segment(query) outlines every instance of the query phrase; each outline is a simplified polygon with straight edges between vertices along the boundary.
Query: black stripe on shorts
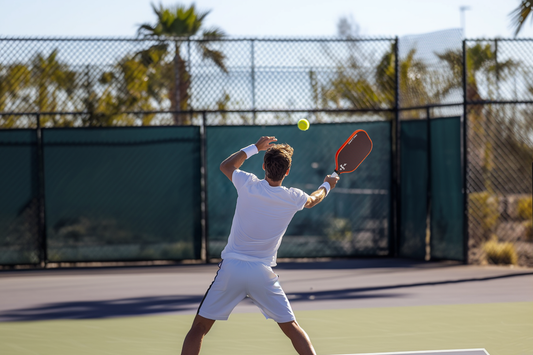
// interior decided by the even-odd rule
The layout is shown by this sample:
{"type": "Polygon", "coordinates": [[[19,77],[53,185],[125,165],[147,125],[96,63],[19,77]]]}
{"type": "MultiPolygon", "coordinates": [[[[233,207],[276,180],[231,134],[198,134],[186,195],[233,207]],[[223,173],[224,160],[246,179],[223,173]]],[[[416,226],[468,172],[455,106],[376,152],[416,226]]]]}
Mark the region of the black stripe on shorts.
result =
{"type": "Polygon", "coordinates": [[[205,294],[199,306],[196,314],[198,315],[201,307],[205,299],[206,298],[209,291],[216,280],[217,276],[218,276],[218,272],[220,271],[223,261],[223,259],[219,264],[219,269],[218,269],[213,281],[210,285],[205,294]]]}

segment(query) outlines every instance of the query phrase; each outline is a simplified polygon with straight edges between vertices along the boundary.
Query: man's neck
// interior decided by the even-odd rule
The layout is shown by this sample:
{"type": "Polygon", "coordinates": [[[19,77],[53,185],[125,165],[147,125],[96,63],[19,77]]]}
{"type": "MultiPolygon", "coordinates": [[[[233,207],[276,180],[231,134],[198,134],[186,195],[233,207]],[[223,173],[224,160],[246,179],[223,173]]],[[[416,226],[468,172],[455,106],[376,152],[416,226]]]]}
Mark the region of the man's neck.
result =
{"type": "Polygon", "coordinates": [[[265,176],[265,180],[269,183],[269,185],[273,187],[280,186],[282,185],[283,179],[278,181],[275,181],[265,176]]]}

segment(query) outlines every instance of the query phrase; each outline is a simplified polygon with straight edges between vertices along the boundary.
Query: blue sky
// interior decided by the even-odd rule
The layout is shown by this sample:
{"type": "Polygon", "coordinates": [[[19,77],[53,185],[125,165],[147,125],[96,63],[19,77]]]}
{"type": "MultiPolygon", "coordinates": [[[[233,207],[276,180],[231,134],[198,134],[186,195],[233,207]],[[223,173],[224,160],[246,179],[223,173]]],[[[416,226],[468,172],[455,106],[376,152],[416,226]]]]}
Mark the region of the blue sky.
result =
{"type": "MultiPolygon", "coordinates": [[[[337,20],[342,16],[352,16],[360,24],[362,34],[368,36],[400,36],[425,33],[441,30],[460,27],[460,6],[469,6],[470,10],[465,12],[466,25],[465,30],[467,38],[494,37],[513,37],[508,14],[519,4],[518,0],[329,0],[199,0],[195,2],[200,9],[212,11],[208,18],[207,26],[216,25],[233,37],[252,37],[279,36],[283,37],[322,36],[335,36],[337,20]]],[[[0,0],[0,36],[134,36],[139,23],[155,21],[149,0],[0,0]]],[[[533,37],[533,27],[529,20],[519,37],[533,37]]],[[[175,4],[176,1],[163,0],[163,4],[175,4]]],[[[186,5],[192,2],[183,0],[186,5]]]]}

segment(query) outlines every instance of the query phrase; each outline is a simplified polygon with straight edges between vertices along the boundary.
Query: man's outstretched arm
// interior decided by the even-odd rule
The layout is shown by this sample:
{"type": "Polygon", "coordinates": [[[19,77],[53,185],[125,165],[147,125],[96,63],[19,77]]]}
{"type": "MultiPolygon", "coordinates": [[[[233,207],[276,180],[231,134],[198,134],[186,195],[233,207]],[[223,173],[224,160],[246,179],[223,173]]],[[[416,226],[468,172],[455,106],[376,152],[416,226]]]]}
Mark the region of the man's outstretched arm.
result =
{"type": "MultiPolygon", "coordinates": [[[[234,153],[224,160],[220,165],[220,169],[231,182],[233,173],[236,169],[239,169],[247,158],[247,154],[242,150],[234,153]]],[[[255,144],[257,151],[267,150],[270,144],[278,140],[272,136],[262,136],[255,144]]]]}
{"type": "MultiPolygon", "coordinates": [[[[325,186],[321,186],[309,196],[305,205],[303,206],[306,208],[311,208],[315,206],[321,202],[326,196],[328,192],[328,191],[325,186]]],[[[324,182],[329,184],[330,188],[331,189],[335,188],[336,184],[339,179],[339,177],[331,177],[329,174],[324,180],[324,182]]]]}

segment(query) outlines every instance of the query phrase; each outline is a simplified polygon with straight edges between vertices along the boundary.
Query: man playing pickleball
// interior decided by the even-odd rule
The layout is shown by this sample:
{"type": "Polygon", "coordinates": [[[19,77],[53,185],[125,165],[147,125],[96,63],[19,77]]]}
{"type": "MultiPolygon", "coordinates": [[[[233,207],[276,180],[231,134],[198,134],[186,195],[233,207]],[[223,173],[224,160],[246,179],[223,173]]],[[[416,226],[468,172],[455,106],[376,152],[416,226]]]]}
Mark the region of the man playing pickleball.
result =
{"type": "Polygon", "coordinates": [[[278,277],[270,268],[276,265],[277,252],[284,234],[295,213],[303,209],[313,207],[322,201],[336,184],[339,178],[326,176],[322,185],[310,195],[296,188],[287,188],[282,186],[283,179],[289,174],[292,161],[293,148],[286,144],[270,145],[278,139],[264,135],[256,143],[242,149],[224,160],[220,166],[221,171],[233,182],[238,194],[236,209],[227,245],[221,255],[223,260],[213,282],[206,293],[191,327],[184,341],[181,355],[199,354],[203,338],[208,332],[216,320],[227,320],[234,307],[248,296],[261,310],[267,319],[272,318],[290,339],[296,351],[300,354],[316,354],[309,338],[297,322],[287,298],[278,281],[278,277]],[[262,150],[266,150],[263,166],[266,179],[260,180],[253,174],[238,170],[245,160],[262,150]]]}

